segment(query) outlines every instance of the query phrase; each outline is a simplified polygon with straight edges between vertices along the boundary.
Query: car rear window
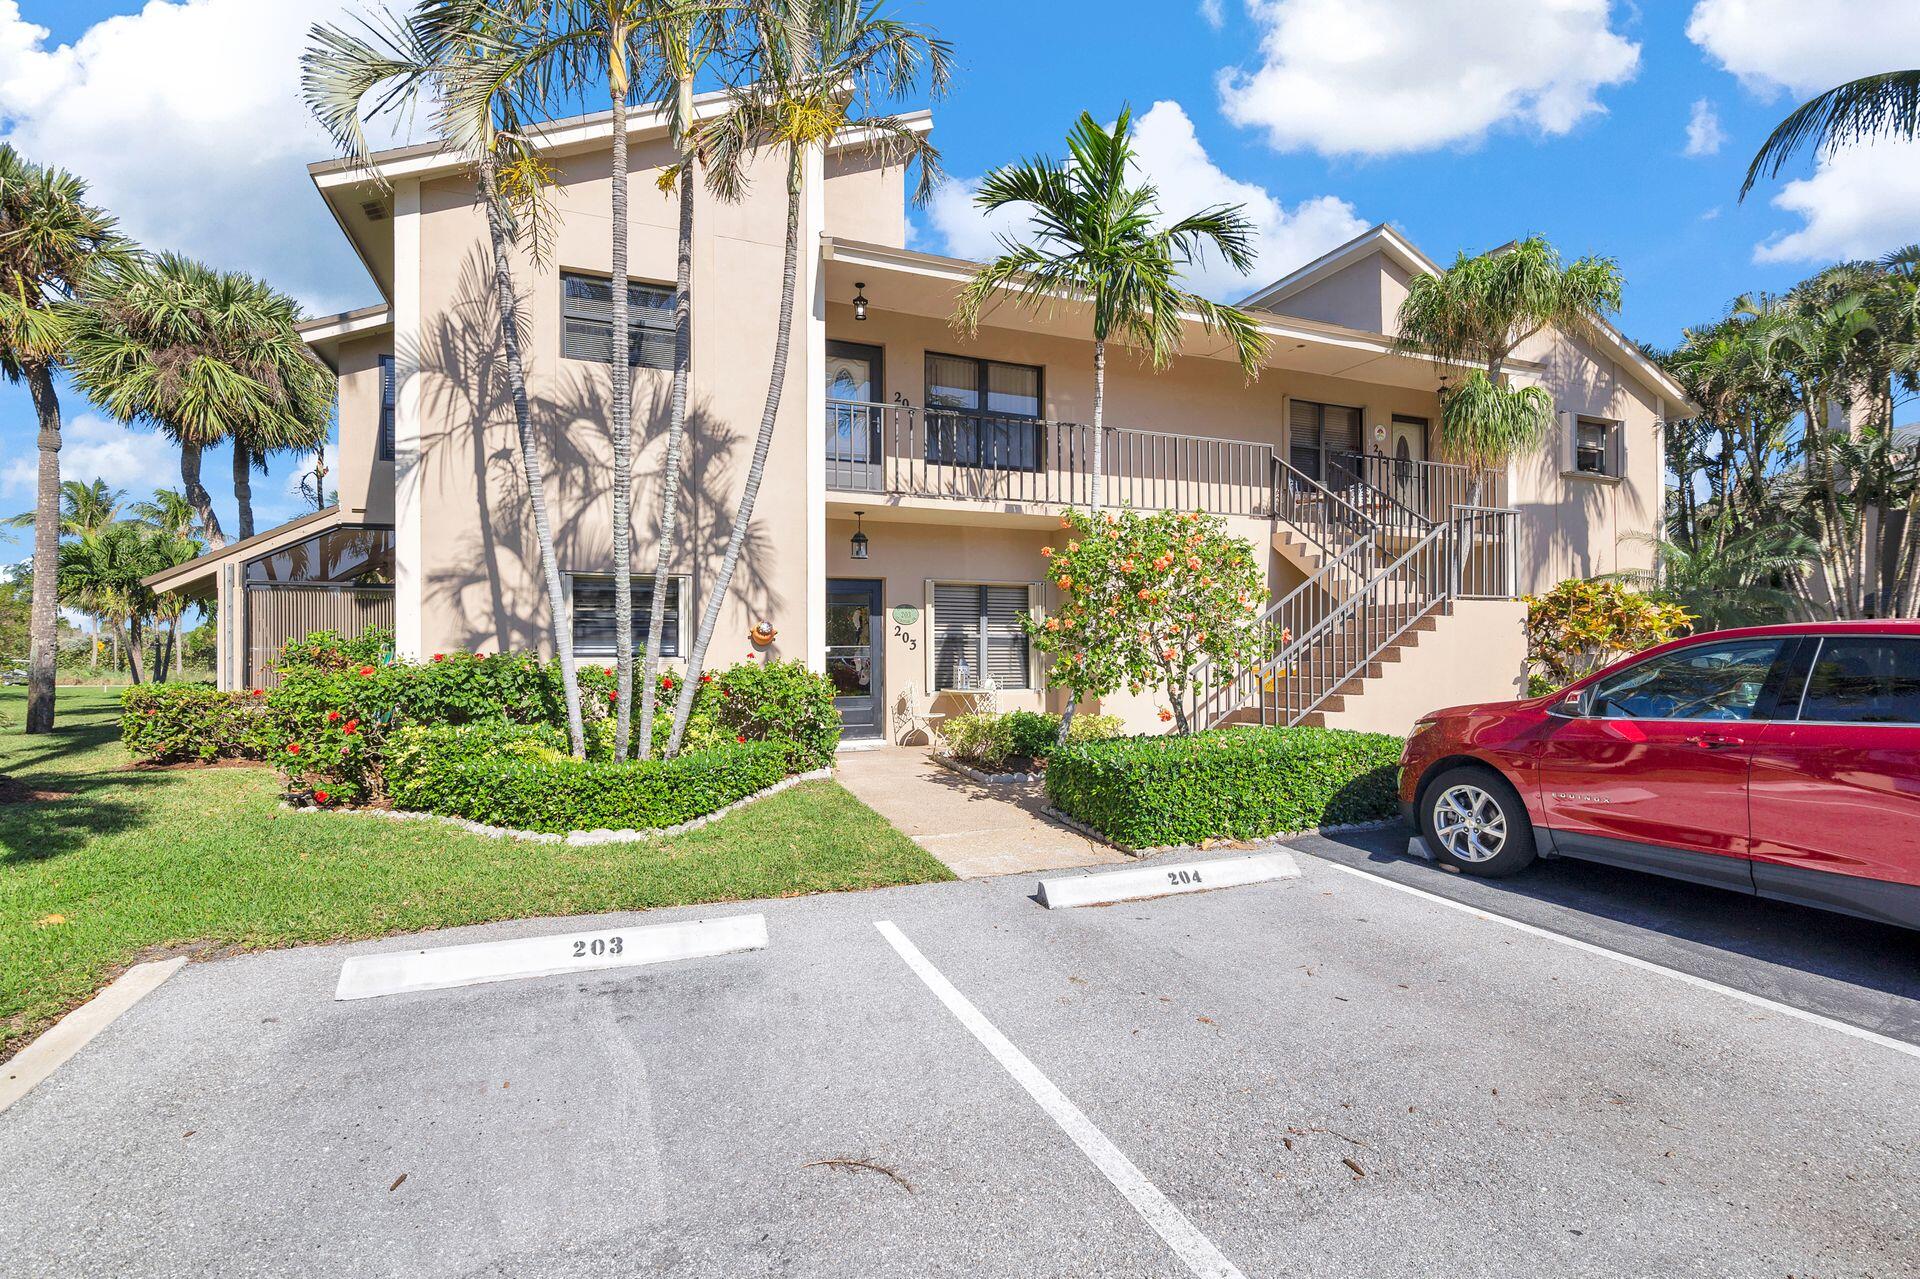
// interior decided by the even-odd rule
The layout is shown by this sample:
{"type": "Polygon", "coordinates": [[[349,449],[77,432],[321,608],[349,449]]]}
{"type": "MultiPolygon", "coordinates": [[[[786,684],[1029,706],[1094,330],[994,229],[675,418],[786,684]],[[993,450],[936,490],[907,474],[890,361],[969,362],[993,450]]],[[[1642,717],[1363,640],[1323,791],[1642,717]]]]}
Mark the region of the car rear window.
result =
{"type": "Polygon", "coordinates": [[[1830,637],[1823,641],[1807,684],[1799,718],[1807,722],[1920,724],[1920,640],[1879,637],[1830,637]]]}

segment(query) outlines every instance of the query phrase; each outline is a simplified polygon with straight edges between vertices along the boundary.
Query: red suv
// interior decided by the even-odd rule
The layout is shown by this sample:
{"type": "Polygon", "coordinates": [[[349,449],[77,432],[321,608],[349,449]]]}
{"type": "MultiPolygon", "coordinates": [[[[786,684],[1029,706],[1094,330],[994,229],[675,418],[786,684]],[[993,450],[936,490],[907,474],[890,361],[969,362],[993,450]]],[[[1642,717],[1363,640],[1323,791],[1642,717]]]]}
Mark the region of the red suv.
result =
{"type": "Polygon", "coordinates": [[[1587,859],[1920,928],[1920,622],[1887,621],[1758,627],[1697,635],[1628,658],[1546,698],[1449,708],[1418,721],[1402,754],[1401,805],[1440,860],[1472,875],[1501,876],[1518,872],[1540,855],[1587,859]]]}

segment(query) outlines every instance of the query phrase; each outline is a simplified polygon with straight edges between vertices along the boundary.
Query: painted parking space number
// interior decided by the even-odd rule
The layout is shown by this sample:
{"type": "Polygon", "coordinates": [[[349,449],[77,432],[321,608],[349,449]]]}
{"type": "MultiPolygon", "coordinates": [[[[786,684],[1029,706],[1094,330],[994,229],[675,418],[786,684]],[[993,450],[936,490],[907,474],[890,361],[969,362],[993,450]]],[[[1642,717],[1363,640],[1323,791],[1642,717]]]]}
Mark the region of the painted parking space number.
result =
{"type": "Polygon", "coordinates": [[[572,954],[573,958],[596,957],[604,955],[617,956],[622,954],[624,949],[624,939],[618,935],[610,938],[574,939],[572,943],[572,954]]]}
{"type": "Polygon", "coordinates": [[[1174,886],[1196,884],[1202,883],[1201,873],[1197,871],[1179,870],[1170,870],[1166,872],[1169,884],[1174,886]]]}

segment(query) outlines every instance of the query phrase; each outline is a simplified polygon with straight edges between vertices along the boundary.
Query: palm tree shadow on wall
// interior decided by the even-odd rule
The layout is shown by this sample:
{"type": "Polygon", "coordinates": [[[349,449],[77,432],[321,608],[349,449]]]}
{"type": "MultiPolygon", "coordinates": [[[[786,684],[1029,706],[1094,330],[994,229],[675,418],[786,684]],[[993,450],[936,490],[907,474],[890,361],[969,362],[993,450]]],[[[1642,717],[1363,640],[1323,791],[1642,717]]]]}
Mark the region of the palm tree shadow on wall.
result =
{"type": "MultiPolygon", "coordinates": [[[[430,568],[423,590],[423,606],[447,622],[448,644],[468,648],[545,649],[548,631],[531,505],[517,438],[490,270],[476,252],[463,265],[452,304],[425,329],[417,357],[423,375],[421,465],[425,492],[457,495],[441,515],[429,508],[424,529],[430,568]]],[[[530,418],[541,442],[547,507],[561,573],[612,573],[610,381],[600,365],[556,357],[532,327],[525,285],[517,306],[527,359],[530,418]]],[[[682,604],[682,649],[727,542],[752,433],[725,423],[697,401],[688,411],[676,564],[691,579],[692,597],[682,604]]],[[[658,484],[669,405],[668,376],[641,373],[635,387],[635,575],[651,573],[657,532],[658,484]]],[[[772,543],[762,522],[752,525],[732,589],[755,618],[778,619],[788,601],[774,589],[768,570],[772,543]]]]}

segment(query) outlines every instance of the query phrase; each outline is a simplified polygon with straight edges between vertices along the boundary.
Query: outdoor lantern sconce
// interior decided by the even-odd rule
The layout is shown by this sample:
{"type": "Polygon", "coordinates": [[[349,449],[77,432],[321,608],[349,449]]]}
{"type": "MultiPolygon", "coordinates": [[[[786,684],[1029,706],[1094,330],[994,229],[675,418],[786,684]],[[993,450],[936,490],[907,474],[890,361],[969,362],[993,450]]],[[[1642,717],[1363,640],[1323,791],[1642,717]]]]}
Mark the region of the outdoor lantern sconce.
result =
{"type": "Polygon", "coordinates": [[[864,282],[856,282],[856,294],[853,300],[854,317],[857,322],[867,321],[868,315],[869,300],[864,295],[864,282]]]}
{"type": "Polygon", "coordinates": [[[870,541],[864,533],[861,522],[864,511],[856,511],[856,531],[851,540],[851,558],[855,560],[868,560],[870,541]]]}

